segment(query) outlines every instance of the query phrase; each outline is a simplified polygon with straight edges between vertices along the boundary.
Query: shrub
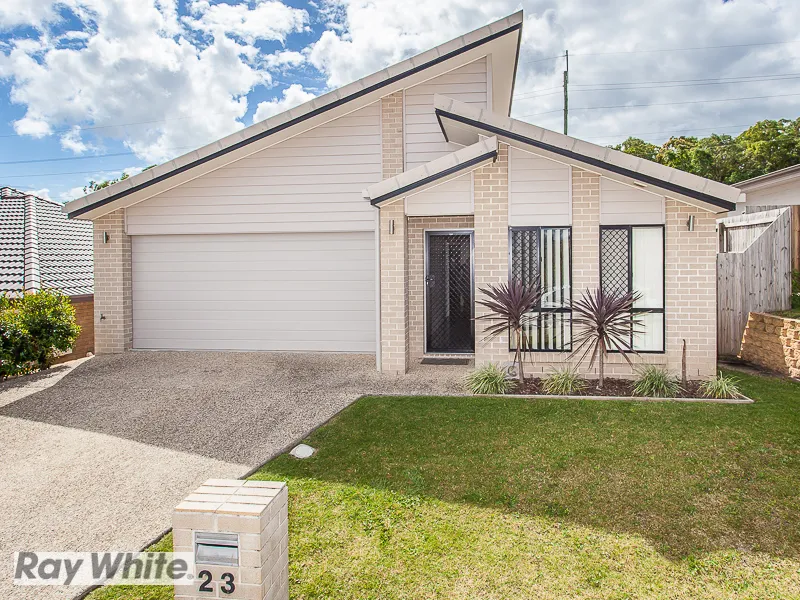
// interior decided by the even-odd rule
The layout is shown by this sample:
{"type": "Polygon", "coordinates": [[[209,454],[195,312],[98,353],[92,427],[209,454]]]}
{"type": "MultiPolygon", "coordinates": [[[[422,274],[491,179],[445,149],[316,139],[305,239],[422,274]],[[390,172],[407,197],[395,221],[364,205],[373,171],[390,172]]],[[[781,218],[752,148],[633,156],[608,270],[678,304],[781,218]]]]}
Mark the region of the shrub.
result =
{"type": "Polygon", "coordinates": [[[583,392],[588,386],[587,381],[576,371],[578,370],[570,366],[553,371],[543,382],[543,388],[548,394],[557,395],[574,395],[583,392]]]}
{"type": "Polygon", "coordinates": [[[602,389],[604,384],[604,366],[607,353],[612,350],[621,352],[621,356],[632,366],[632,362],[628,356],[631,334],[641,332],[643,312],[632,312],[635,302],[642,296],[637,292],[617,293],[600,289],[585,291],[581,298],[573,303],[573,328],[577,332],[574,337],[572,356],[581,362],[591,353],[589,364],[592,367],[597,359],[599,364],[597,389],[602,389]]]}
{"type": "Polygon", "coordinates": [[[800,310],[800,271],[794,271],[792,274],[792,289],[791,304],[792,310],[800,310]]]}
{"type": "Polygon", "coordinates": [[[703,397],[719,399],[731,399],[744,397],[738,387],[738,379],[731,377],[727,377],[720,372],[720,373],[711,379],[700,383],[700,390],[703,397]]]}
{"type": "Polygon", "coordinates": [[[678,379],[664,368],[654,365],[647,365],[638,371],[638,374],[634,384],[634,392],[635,396],[665,398],[677,396],[681,390],[678,379]]]}
{"type": "Polygon", "coordinates": [[[54,358],[59,354],[70,350],[80,332],[80,327],[76,324],[74,308],[67,296],[52,290],[43,290],[36,293],[26,294],[18,298],[11,298],[4,296],[0,300],[0,377],[4,378],[28,372],[36,368],[45,369],[51,365],[54,358]]]}
{"type": "Polygon", "coordinates": [[[496,364],[491,363],[477,369],[469,374],[466,381],[468,387],[473,394],[505,394],[514,387],[514,383],[506,371],[496,364]]]}

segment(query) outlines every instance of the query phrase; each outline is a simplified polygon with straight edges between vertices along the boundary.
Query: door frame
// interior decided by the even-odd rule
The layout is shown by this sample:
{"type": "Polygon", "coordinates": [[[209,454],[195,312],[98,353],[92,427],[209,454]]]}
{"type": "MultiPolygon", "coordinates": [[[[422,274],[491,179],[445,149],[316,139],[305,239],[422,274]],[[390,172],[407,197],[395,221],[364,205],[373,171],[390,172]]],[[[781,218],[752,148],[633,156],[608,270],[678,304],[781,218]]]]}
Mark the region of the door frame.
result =
{"type": "Polygon", "coordinates": [[[424,259],[423,288],[423,354],[428,355],[472,355],[475,351],[429,351],[427,346],[428,338],[428,310],[427,303],[428,297],[427,280],[429,268],[429,237],[434,236],[468,235],[470,239],[470,301],[473,341],[476,345],[475,332],[476,328],[474,323],[475,313],[475,251],[474,228],[463,228],[461,229],[424,229],[423,233],[424,241],[423,249],[424,259]]]}

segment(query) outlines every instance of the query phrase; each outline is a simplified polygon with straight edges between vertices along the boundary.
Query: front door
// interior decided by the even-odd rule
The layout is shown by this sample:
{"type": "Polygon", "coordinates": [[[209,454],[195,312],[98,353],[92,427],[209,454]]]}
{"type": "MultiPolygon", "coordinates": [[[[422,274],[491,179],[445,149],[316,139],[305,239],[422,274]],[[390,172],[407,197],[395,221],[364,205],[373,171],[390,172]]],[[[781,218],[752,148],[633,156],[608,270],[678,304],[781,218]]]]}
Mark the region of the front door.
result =
{"type": "Polygon", "coordinates": [[[472,243],[472,232],[448,232],[428,231],[426,237],[426,352],[435,353],[474,353],[473,292],[472,243]]]}

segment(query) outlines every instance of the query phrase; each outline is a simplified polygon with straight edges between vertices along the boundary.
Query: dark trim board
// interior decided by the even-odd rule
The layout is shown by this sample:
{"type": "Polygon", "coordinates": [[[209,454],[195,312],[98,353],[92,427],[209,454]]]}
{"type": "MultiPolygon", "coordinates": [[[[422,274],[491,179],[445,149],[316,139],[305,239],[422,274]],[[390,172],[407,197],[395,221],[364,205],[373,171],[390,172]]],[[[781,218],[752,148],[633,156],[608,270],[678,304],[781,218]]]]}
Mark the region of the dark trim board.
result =
{"type": "Polygon", "coordinates": [[[400,196],[406,195],[413,190],[433,182],[481,163],[490,159],[496,160],[498,151],[494,150],[449,168],[443,171],[436,173],[411,184],[402,187],[371,200],[371,204],[375,206],[390,199],[400,196]]]}
{"type": "Polygon", "coordinates": [[[354,100],[429,68],[504,36],[522,29],[522,22],[511,26],[425,63],[351,94],[345,97],[313,110],[296,118],[271,128],[203,157],[140,184],[68,213],[68,217],[73,218],[119,199],[166,180],[175,175],[182,173],[286,129],[354,100]]]}
{"type": "Polygon", "coordinates": [[[736,204],[717,197],[672,183],[616,165],[602,160],[587,156],[530,138],[508,130],[436,108],[435,112],[440,124],[442,117],[484,130],[500,136],[506,137],[537,148],[589,165],[604,169],[660,188],[678,193],[729,211],[736,209],[736,204]]]}

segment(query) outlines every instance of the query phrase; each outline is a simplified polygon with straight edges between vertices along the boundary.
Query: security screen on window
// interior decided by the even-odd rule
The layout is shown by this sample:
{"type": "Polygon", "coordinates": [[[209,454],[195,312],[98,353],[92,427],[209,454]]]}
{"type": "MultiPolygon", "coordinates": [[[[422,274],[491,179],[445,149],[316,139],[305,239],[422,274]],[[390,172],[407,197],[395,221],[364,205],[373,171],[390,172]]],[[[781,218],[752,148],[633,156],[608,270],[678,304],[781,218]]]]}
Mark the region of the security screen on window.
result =
{"type": "Polygon", "coordinates": [[[665,313],[664,308],[664,227],[660,225],[652,226],[605,226],[601,228],[601,285],[604,291],[617,294],[633,291],[642,295],[634,304],[634,313],[640,313],[641,331],[632,332],[627,349],[632,349],[638,352],[664,352],[665,313]]]}
{"type": "Polygon", "coordinates": [[[548,310],[534,312],[526,332],[526,342],[524,351],[555,352],[570,351],[572,339],[571,326],[571,229],[567,227],[516,227],[510,229],[510,279],[519,281],[525,285],[537,283],[541,286],[542,296],[539,308],[548,310]]]}

